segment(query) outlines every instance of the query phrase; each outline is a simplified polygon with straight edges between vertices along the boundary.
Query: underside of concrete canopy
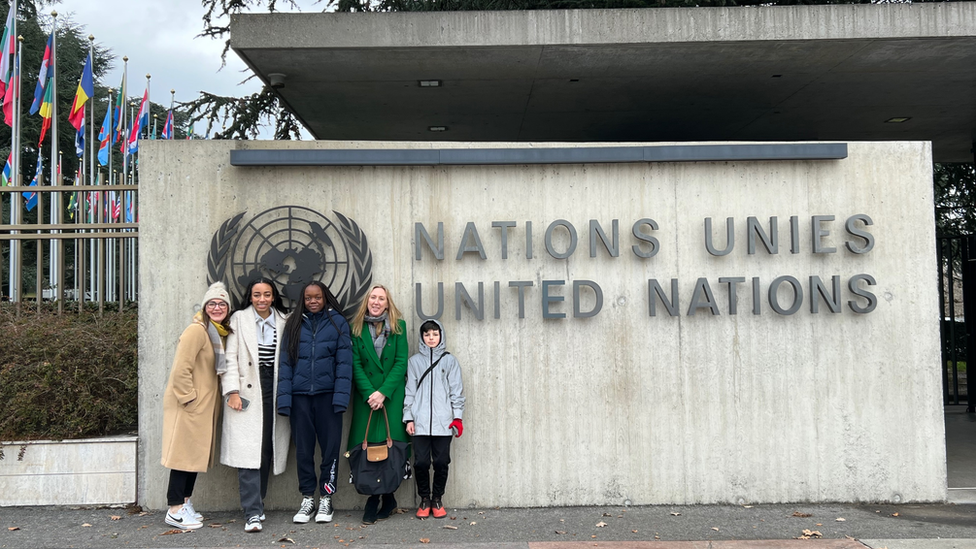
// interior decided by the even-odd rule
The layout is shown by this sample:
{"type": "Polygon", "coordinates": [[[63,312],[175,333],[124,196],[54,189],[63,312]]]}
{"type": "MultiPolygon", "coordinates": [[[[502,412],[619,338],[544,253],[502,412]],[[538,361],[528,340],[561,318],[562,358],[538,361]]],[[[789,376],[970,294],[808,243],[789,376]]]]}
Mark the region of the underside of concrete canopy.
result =
{"type": "Polygon", "coordinates": [[[271,84],[317,140],[363,140],[554,142],[705,141],[930,140],[935,162],[972,162],[976,127],[976,2],[715,8],[490,12],[265,14],[232,16],[231,46],[265,83],[271,84]]]}

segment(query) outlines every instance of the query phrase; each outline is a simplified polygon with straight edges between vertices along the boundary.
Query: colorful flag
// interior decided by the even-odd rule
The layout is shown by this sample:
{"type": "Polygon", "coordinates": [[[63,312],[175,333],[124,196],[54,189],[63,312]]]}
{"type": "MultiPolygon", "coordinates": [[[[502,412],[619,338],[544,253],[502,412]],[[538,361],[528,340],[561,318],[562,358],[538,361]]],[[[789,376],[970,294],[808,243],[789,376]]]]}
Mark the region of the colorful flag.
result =
{"type": "Polygon", "coordinates": [[[131,191],[126,192],[128,202],[127,203],[125,219],[126,223],[131,223],[135,221],[134,212],[134,202],[131,191]]]}
{"type": "Polygon", "coordinates": [[[53,113],[53,96],[54,86],[49,84],[45,92],[43,102],[39,110],[40,114],[42,117],[42,126],[40,136],[38,143],[39,147],[44,140],[47,131],[51,125],[51,121],[53,113]]]}
{"type": "Polygon", "coordinates": [[[69,213],[69,218],[73,220],[75,217],[76,210],[78,209],[77,195],[78,195],[77,191],[71,194],[68,205],[69,213]]]}
{"type": "Polygon", "coordinates": [[[85,120],[86,119],[82,118],[81,125],[76,134],[75,139],[76,155],[80,158],[84,155],[85,142],[85,135],[86,127],[85,120]]]}
{"type": "Polygon", "coordinates": [[[138,141],[142,129],[148,126],[149,118],[149,90],[147,86],[137,115],[132,125],[128,140],[128,152],[131,154],[138,152],[138,141]]]}
{"type": "Polygon", "coordinates": [[[111,211],[111,216],[113,220],[118,220],[121,214],[121,196],[117,196],[116,191],[111,191],[110,207],[111,211]]]}
{"type": "Polygon", "coordinates": [[[162,139],[168,139],[170,140],[174,138],[173,132],[174,118],[172,109],[170,109],[167,114],[166,120],[165,120],[162,133],[162,139]]]}
{"type": "Polygon", "coordinates": [[[54,74],[54,65],[52,56],[54,33],[52,33],[47,43],[42,61],[34,94],[34,100],[29,111],[31,115],[35,114],[41,109],[42,104],[49,103],[46,96],[46,90],[51,88],[47,85],[54,74]]]}
{"type": "Polygon", "coordinates": [[[0,95],[4,95],[11,79],[12,71],[10,64],[10,56],[15,53],[16,40],[14,34],[14,23],[15,11],[12,4],[11,5],[7,17],[2,38],[2,48],[0,48],[0,95]]]}
{"type": "Polygon", "coordinates": [[[69,113],[69,121],[76,129],[80,129],[84,119],[85,112],[84,105],[94,94],[92,67],[92,56],[90,52],[85,63],[76,93],[73,105],[69,113]]]}
{"type": "Polygon", "coordinates": [[[12,150],[7,160],[2,172],[2,176],[0,176],[0,186],[7,186],[10,182],[11,173],[12,169],[12,150]]]}
{"type": "Polygon", "coordinates": [[[186,139],[189,140],[193,139],[194,128],[194,124],[191,120],[191,122],[187,131],[186,135],[186,139]]]}
{"type": "Polygon", "coordinates": [[[105,116],[98,137],[100,145],[97,157],[100,164],[104,166],[108,164],[108,158],[109,148],[115,143],[115,126],[113,120],[113,113],[115,109],[111,103],[111,98],[109,98],[110,102],[107,106],[105,116]]]}
{"type": "MultiPolygon", "coordinates": [[[[23,192],[22,195],[27,199],[26,206],[27,211],[30,211],[37,206],[38,197],[36,192],[23,192]]],[[[40,178],[43,171],[42,155],[38,154],[36,173],[29,186],[37,186],[39,178],[40,178]]]]}
{"type": "Polygon", "coordinates": [[[18,54],[14,60],[13,76],[7,86],[3,99],[3,104],[2,108],[4,116],[4,121],[7,125],[12,127],[13,123],[13,116],[14,94],[19,85],[20,79],[20,55],[18,54]]]}

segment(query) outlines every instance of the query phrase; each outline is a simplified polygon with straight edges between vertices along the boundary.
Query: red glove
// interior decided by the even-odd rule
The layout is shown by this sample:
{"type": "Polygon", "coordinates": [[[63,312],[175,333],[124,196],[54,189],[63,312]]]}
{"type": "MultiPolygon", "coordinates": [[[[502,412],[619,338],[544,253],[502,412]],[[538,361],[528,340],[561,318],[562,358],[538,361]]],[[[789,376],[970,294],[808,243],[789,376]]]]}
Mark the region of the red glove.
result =
{"type": "Polygon", "coordinates": [[[463,433],[463,424],[461,419],[455,418],[450,425],[450,428],[456,432],[455,437],[461,437],[463,433]]]}

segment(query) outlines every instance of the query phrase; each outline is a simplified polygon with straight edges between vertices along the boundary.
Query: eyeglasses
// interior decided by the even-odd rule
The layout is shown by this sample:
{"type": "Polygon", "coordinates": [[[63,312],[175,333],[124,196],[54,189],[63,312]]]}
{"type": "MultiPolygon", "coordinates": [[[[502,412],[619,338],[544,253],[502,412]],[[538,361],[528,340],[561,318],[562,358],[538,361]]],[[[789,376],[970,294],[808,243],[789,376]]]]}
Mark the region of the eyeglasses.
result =
{"type": "Polygon", "coordinates": [[[222,301],[209,301],[205,306],[206,308],[211,309],[226,309],[229,307],[228,304],[222,301]]]}

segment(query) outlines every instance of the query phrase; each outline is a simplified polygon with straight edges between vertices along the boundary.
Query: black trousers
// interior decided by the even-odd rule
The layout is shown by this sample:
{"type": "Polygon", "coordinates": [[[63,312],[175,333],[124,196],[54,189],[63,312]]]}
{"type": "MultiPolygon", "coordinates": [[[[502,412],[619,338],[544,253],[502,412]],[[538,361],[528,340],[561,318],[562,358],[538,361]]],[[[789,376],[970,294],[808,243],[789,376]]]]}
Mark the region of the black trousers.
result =
{"type": "Polygon", "coordinates": [[[445,492],[450,462],[450,447],[453,436],[412,436],[413,449],[415,453],[414,472],[418,493],[421,498],[441,498],[445,492]],[[433,465],[433,489],[431,494],[430,475],[430,469],[433,465]]]}
{"type": "Polygon", "coordinates": [[[314,496],[317,485],[321,495],[333,495],[336,489],[337,470],[341,439],[343,414],[334,412],[332,401],[333,392],[311,396],[305,395],[293,395],[292,400],[291,419],[292,433],[296,446],[296,454],[299,489],[304,496],[314,496]],[[314,467],[314,455],[316,439],[320,447],[321,455],[320,475],[317,483],[314,467]]]}
{"type": "Polygon", "coordinates": [[[170,470],[169,481],[167,495],[167,503],[169,506],[182,505],[185,498],[191,497],[198,473],[175,470],[170,470]]]}

